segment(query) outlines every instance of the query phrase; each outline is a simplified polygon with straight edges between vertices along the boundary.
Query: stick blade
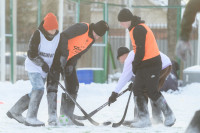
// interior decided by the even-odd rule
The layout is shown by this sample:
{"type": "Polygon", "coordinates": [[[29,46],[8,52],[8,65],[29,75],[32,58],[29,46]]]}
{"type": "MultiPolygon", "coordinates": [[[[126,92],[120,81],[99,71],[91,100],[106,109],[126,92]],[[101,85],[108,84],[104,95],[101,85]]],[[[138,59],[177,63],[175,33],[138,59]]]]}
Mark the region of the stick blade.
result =
{"type": "Polygon", "coordinates": [[[112,123],[109,121],[105,122],[104,121],[103,125],[106,126],[110,125],[112,123]]]}
{"type": "Polygon", "coordinates": [[[96,126],[100,126],[98,125],[100,124],[92,119],[91,118],[91,117],[86,118],[94,125],[96,126]]]}
{"type": "Polygon", "coordinates": [[[123,121],[118,122],[120,123],[114,123],[113,122],[112,127],[119,127],[122,123],[123,121]]]}
{"type": "Polygon", "coordinates": [[[84,124],[72,118],[70,118],[73,123],[78,126],[84,126],[84,124]]]}

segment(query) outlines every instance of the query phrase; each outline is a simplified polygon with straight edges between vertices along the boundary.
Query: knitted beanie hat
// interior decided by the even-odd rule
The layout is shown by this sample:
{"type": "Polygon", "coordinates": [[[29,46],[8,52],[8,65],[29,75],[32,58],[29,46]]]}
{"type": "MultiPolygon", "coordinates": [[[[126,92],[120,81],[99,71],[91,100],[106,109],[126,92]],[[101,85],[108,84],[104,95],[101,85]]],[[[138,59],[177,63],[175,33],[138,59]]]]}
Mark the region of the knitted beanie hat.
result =
{"type": "Polygon", "coordinates": [[[99,36],[103,36],[105,33],[105,32],[109,30],[109,26],[108,25],[105,21],[102,20],[94,24],[94,28],[93,28],[95,33],[99,36]]]}
{"type": "Polygon", "coordinates": [[[121,22],[131,21],[131,20],[133,16],[133,15],[129,9],[124,8],[121,10],[120,11],[118,15],[118,21],[121,22]]]}
{"type": "Polygon", "coordinates": [[[125,54],[130,52],[130,50],[126,47],[120,47],[119,49],[118,47],[117,55],[117,59],[121,56],[125,54]]]}
{"type": "Polygon", "coordinates": [[[48,13],[44,18],[44,22],[43,26],[46,31],[51,30],[58,29],[58,24],[56,16],[52,13],[48,13]]]}

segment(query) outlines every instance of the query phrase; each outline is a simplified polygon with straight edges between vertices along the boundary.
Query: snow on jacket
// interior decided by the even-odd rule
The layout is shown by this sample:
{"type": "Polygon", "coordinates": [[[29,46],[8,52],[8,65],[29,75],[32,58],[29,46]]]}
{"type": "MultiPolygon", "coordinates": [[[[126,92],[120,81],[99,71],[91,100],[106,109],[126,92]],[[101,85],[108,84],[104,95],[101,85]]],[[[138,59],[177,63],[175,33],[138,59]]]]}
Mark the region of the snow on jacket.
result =
{"type": "MultiPolygon", "coordinates": [[[[131,80],[132,76],[135,76],[132,71],[132,63],[134,59],[135,55],[134,51],[132,51],[134,50],[130,51],[124,63],[124,65],[122,73],[119,79],[116,87],[114,91],[114,92],[119,93],[121,90],[126,84],[128,82],[131,80]]],[[[162,70],[169,66],[169,65],[173,65],[172,64],[168,56],[167,56],[161,52],[160,53],[162,64],[162,70]]]]}

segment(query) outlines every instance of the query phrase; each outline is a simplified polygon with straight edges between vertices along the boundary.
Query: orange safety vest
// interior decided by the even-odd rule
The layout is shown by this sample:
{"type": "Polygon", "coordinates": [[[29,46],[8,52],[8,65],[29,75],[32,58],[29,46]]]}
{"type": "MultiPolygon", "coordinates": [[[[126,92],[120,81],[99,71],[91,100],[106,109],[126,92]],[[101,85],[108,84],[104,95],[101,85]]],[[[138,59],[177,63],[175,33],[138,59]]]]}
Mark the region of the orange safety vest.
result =
{"type": "MultiPolygon", "coordinates": [[[[150,59],[159,55],[160,54],[157,43],[152,31],[151,30],[147,25],[143,24],[138,24],[144,26],[147,31],[145,43],[145,54],[143,60],[143,61],[149,59],[150,59]]],[[[133,37],[133,31],[135,27],[133,27],[129,32],[129,33],[131,40],[134,52],[135,54],[136,52],[136,47],[137,47],[135,43],[135,41],[133,37]]]]}
{"type": "Polygon", "coordinates": [[[87,32],[86,32],[83,34],[75,37],[69,40],[68,41],[68,45],[69,55],[67,60],[69,60],[69,59],[83,51],[92,43],[93,39],[88,36],[89,30],[89,25],[88,23],[84,23],[87,24],[88,28],[87,32]]]}

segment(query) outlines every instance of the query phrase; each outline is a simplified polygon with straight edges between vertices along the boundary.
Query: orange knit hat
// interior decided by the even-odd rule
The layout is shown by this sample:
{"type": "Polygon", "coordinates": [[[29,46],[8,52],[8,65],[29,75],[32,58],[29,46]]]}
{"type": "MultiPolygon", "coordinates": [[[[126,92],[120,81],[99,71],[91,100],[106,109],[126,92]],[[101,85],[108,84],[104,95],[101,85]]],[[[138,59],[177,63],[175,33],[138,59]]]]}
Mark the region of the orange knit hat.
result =
{"type": "Polygon", "coordinates": [[[58,29],[58,24],[56,16],[52,13],[48,13],[44,18],[44,22],[43,26],[46,31],[56,29],[58,29]]]}

